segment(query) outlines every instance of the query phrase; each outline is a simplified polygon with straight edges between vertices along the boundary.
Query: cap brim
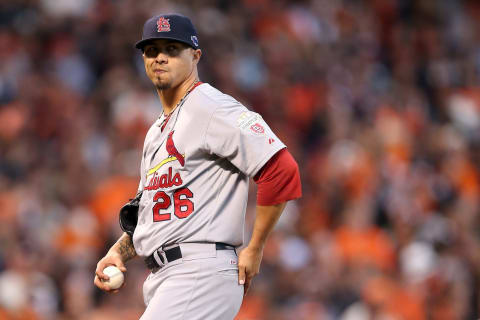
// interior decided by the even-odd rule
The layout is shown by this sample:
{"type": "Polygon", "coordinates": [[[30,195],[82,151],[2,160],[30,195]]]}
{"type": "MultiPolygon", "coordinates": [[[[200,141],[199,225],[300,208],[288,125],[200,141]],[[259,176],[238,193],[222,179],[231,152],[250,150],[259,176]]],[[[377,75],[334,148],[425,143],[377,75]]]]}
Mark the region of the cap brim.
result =
{"type": "Polygon", "coordinates": [[[165,39],[174,40],[185,44],[195,49],[198,49],[198,47],[195,47],[190,43],[186,41],[178,39],[174,37],[171,37],[166,36],[162,37],[154,37],[140,40],[135,44],[135,48],[139,49],[143,49],[144,46],[150,42],[154,40],[165,39]]]}

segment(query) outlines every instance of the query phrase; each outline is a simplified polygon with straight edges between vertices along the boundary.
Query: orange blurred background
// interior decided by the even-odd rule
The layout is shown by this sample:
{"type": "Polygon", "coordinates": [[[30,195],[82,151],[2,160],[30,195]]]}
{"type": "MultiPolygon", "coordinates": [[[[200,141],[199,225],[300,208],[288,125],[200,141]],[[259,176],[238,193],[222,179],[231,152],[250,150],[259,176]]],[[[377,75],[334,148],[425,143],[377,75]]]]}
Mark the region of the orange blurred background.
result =
{"type": "MultiPolygon", "coordinates": [[[[96,263],[121,234],[117,216],[119,207],[135,194],[139,177],[139,165],[145,132],[162,110],[151,84],[144,74],[143,63],[133,44],[140,38],[144,19],[159,13],[178,12],[189,16],[196,25],[203,54],[199,77],[263,115],[300,164],[304,197],[288,206],[265,249],[263,265],[238,315],[238,320],[389,319],[475,319],[479,317],[480,281],[479,185],[480,149],[480,5],[479,1],[349,0],[255,1],[61,0],[17,0],[0,2],[0,319],[15,320],[60,319],[137,319],[143,313],[142,284],[148,272],[139,260],[127,263],[126,285],[118,294],[108,295],[92,286],[96,263]]],[[[254,218],[255,189],[252,184],[247,221],[247,238],[254,218]]]]}

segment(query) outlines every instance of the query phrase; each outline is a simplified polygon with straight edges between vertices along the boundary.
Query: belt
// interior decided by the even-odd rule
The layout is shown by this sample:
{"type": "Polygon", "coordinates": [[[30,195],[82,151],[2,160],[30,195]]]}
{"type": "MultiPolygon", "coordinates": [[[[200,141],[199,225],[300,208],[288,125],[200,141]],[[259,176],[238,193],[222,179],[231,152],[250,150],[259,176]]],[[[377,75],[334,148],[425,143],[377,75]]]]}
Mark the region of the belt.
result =
{"type": "MultiPolygon", "coordinates": [[[[165,250],[161,248],[156,250],[149,256],[144,259],[144,261],[148,269],[149,269],[153,272],[157,271],[168,263],[182,258],[182,254],[181,249],[179,244],[173,247],[165,250]]],[[[234,246],[223,243],[217,242],[215,245],[216,250],[235,250],[234,246]]]]}

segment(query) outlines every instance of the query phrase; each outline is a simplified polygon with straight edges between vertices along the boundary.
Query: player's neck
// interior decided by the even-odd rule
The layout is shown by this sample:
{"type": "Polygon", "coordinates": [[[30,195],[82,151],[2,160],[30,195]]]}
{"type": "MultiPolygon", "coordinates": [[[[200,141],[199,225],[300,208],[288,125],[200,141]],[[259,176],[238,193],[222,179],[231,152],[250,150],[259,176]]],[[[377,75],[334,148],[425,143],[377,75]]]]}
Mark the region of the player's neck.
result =
{"type": "Polygon", "coordinates": [[[176,87],[164,90],[157,90],[160,100],[162,104],[164,114],[167,115],[171,113],[182,99],[187,93],[194,85],[197,80],[197,76],[192,76],[187,79],[177,86],[176,87]]]}

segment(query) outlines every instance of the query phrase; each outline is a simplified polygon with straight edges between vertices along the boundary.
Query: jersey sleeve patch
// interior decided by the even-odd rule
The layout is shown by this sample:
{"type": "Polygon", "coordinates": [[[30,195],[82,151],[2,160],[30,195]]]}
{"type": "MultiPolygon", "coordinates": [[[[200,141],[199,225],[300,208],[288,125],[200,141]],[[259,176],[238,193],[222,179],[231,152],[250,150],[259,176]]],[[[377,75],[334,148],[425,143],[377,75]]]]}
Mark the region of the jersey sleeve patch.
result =
{"type": "Polygon", "coordinates": [[[243,173],[248,176],[252,176],[279,150],[286,146],[275,135],[259,113],[247,110],[243,105],[234,105],[216,109],[205,134],[205,149],[209,152],[217,155],[228,160],[243,173]]]}
{"type": "Polygon", "coordinates": [[[265,129],[263,125],[264,121],[262,117],[257,113],[250,111],[246,111],[248,112],[243,112],[237,119],[237,126],[242,130],[247,131],[256,135],[264,135],[265,133],[265,129]]]}

